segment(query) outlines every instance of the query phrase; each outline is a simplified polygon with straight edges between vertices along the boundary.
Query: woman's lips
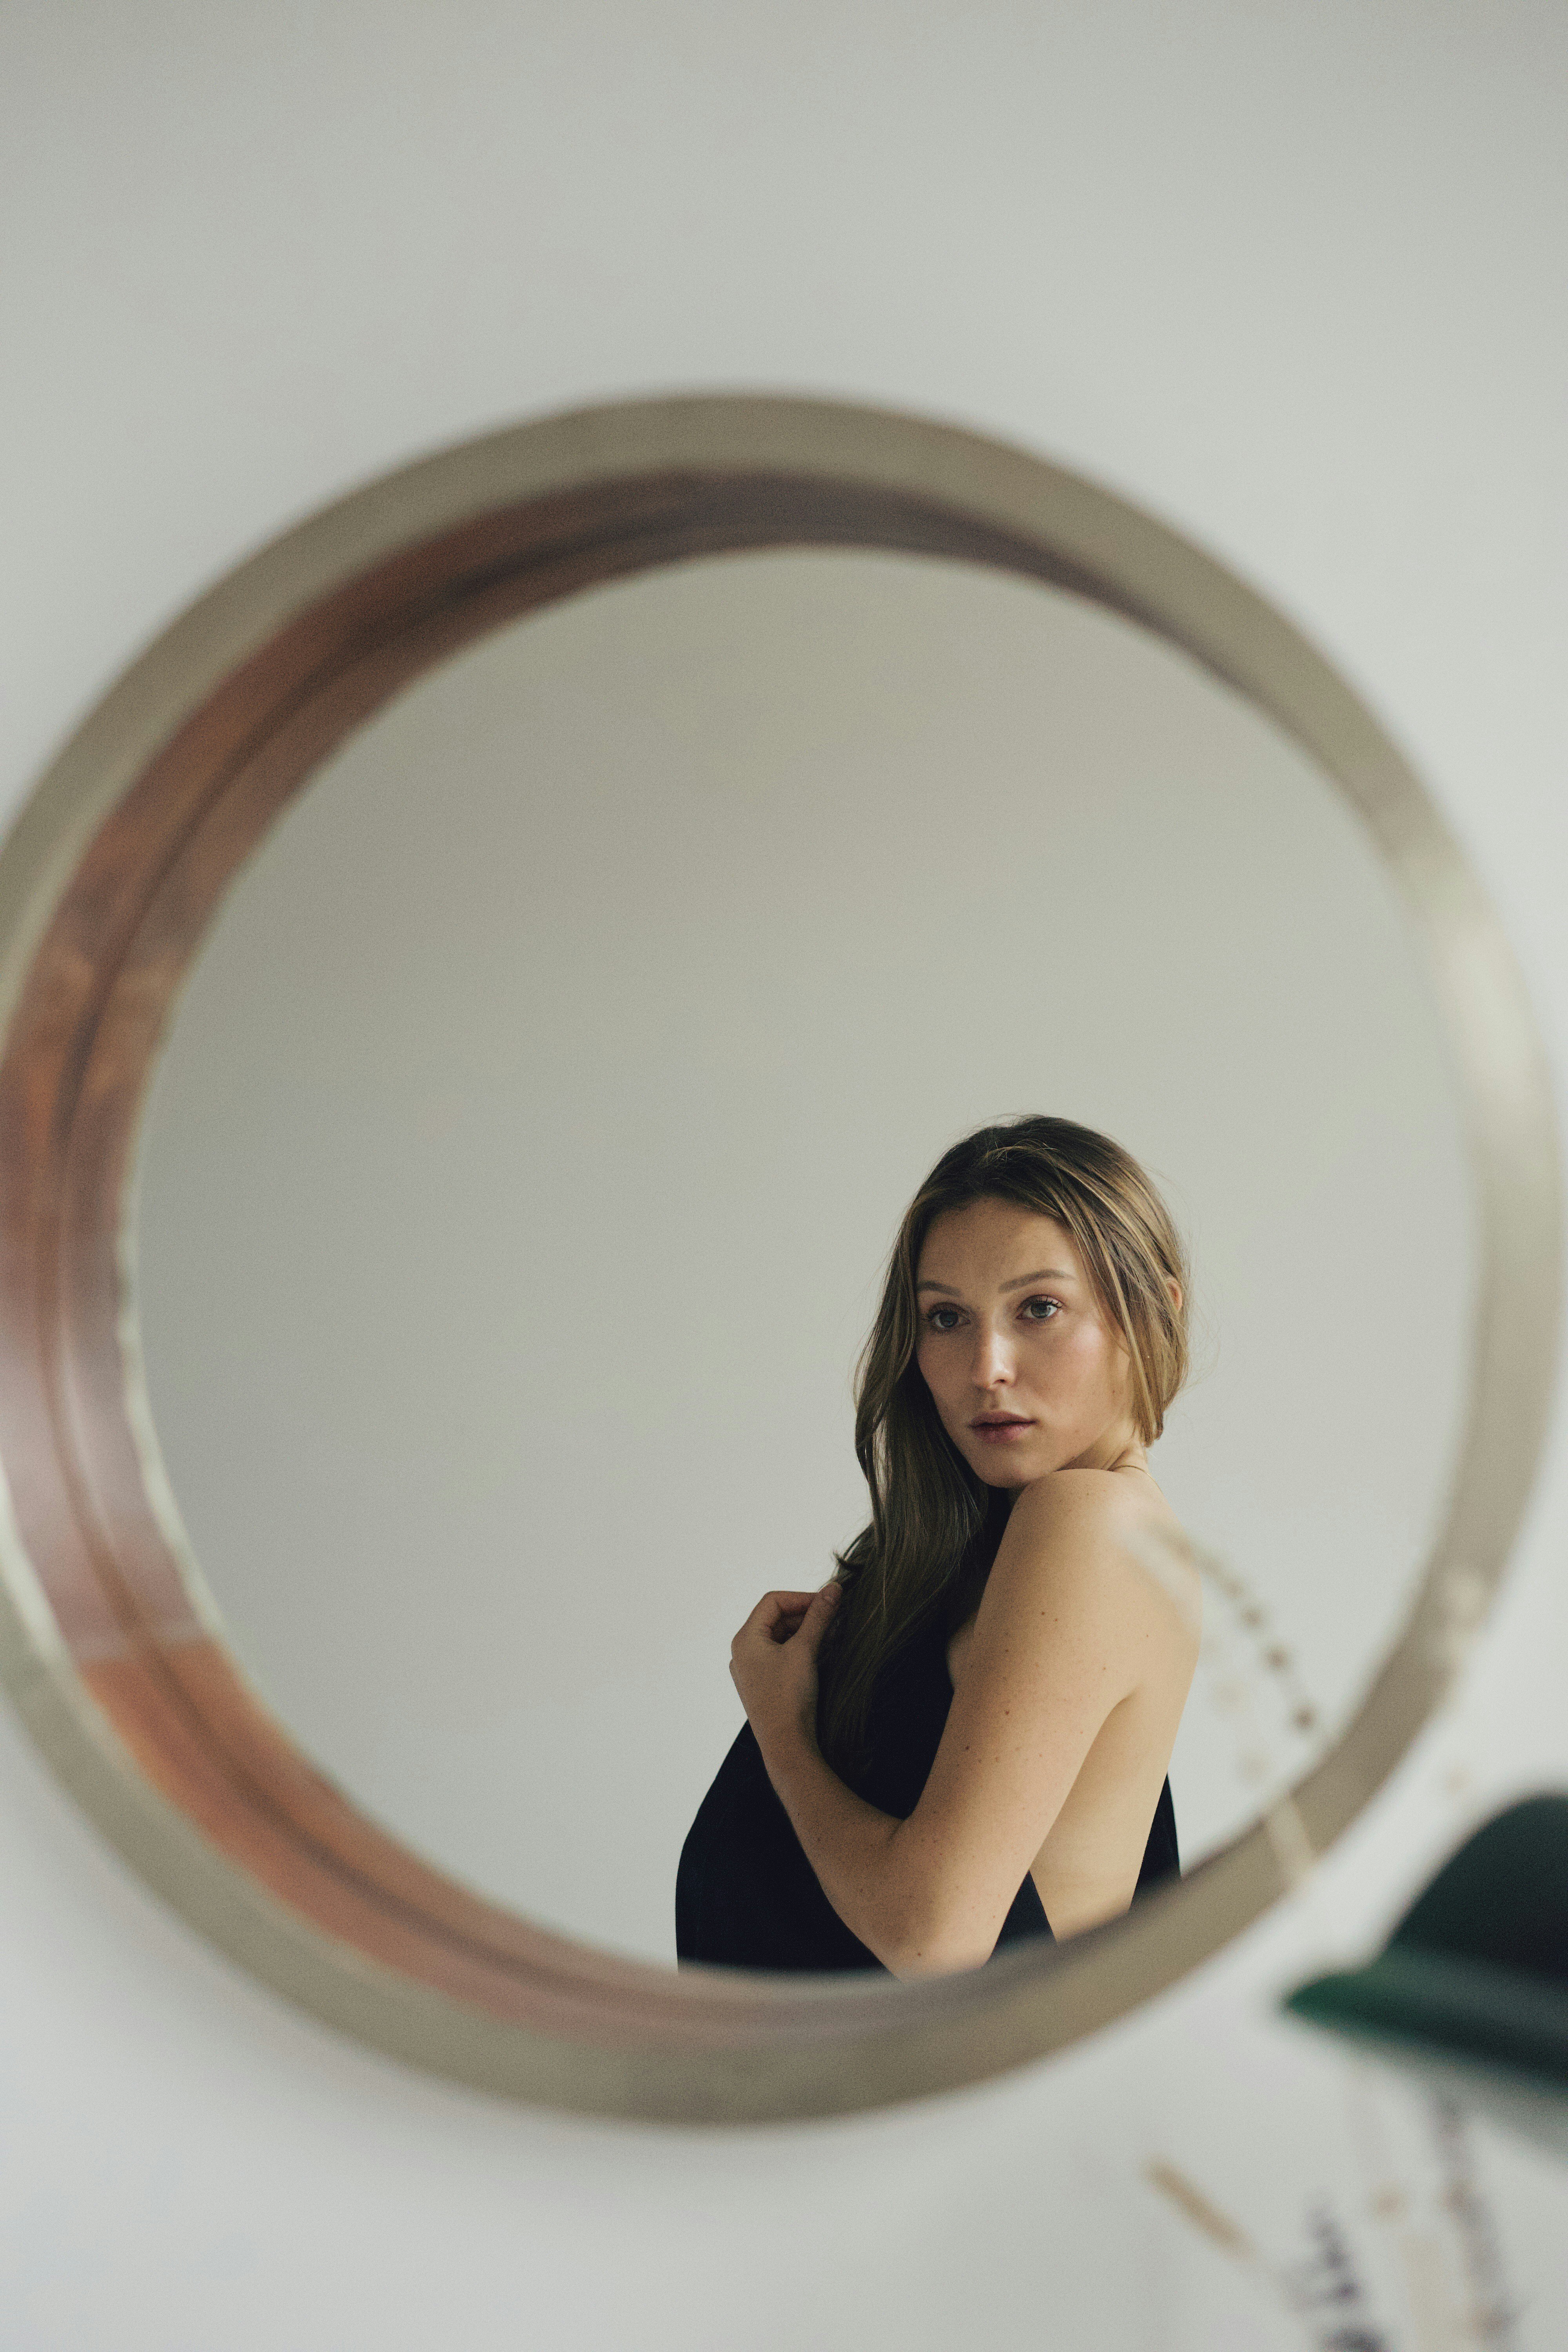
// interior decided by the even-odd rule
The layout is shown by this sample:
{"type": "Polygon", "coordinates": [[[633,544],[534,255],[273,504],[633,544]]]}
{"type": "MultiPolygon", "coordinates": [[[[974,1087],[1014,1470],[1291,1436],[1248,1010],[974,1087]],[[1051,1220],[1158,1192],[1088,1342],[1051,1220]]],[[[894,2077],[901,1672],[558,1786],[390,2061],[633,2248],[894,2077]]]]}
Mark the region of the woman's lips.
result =
{"type": "Polygon", "coordinates": [[[995,1444],[1020,1438],[1034,1426],[1033,1423],[1026,1419],[1011,1419],[998,1422],[977,1421],[970,1424],[982,1442],[995,1444]]]}

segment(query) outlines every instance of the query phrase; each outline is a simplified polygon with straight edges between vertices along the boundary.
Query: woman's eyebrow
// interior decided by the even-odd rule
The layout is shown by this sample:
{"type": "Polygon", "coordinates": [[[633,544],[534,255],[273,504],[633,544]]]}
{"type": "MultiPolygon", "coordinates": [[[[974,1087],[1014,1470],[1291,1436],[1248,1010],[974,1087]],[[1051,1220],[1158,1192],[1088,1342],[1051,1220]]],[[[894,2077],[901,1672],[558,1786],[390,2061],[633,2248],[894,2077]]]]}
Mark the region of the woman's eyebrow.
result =
{"type": "MultiPolygon", "coordinates": [[[[1072,1282],[1077,1277],[1068,1269],[1042,1269],[1014,1279],[1001,1286],[1004,1294],[1040,1281],[1050,1280],[1072,1282]]],[[[931,1290],[942,1292],[949,1296],[956,1297],[961,1294],[952,1286],[929,1279],[917,1281],[916,1291],[931,1290]]]]}

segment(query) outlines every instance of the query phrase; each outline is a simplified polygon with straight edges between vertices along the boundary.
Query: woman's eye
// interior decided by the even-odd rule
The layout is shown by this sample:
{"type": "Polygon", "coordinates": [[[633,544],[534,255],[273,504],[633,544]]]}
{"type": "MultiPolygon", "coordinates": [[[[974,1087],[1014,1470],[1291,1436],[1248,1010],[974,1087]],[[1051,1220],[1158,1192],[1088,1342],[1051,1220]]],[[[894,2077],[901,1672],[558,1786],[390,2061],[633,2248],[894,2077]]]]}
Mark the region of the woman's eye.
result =
{"type": "Polygon", "coordinates": [[[934,1331],[946,1332],[955,1328],[959,1318],[959,1310],[953,1307],[938,1306],[927,1311],[926,1320],[929,1328],[934,1331]],[[952,1318],[943,1321],[942,1318],[952,1318]]]}
{"type": "Polygon", "coordinates": [[[1051,1319],[1059,1310],[1059,1302],[1048,1297],[1039,1297],[1026,1301],[1023,1311],[1027,1319],[1041,1321],[1051,1319]]]}

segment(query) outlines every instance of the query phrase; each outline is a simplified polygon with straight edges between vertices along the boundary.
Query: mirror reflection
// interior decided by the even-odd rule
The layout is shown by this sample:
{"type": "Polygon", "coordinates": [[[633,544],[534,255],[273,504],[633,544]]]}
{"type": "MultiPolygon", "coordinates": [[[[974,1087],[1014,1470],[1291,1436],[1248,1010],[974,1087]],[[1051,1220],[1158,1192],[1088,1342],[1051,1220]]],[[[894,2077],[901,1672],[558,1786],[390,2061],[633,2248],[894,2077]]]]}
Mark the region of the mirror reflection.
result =
{"type": "MultiPolygon", "coordinates": [[[[730,1646],[764,1593],[814,1594],[868,1522],[851,1384],[894,1238],[920,1176],[975,1129],[1035,1112],[1117,1139],[1184,1236],[1192,1368],[1144,1467],[1099,1459],[1122,1403],[1089,1436],[1085,1468],[1169,1511],[1220,1562],[1185,1713],[1177,1696],[1183,1613],[1166,1592],[1170,1722],[1114,1780],[1131,1811],[1160,1800],[1166,1760],[1188,1870],[1303,1769],[1358,1701],[1401,1622],[1441,1500],[1458,1408],[1470,1272],[1465,1171],[1442,1053],[1391,891],[1354,818],[1302,753],[1231,691],[1129,623],[1038,585],[923,559],[805,551],[705,561],[594,592],[499,635],[416,684],[339,752],[240,877],[181,998],[142,1129],[136,1274],[152,1405],[179,1511],[240,1661],[304,1748],[385,1825],[491,1897],[615,1948],[673,1960],[678,1861],[743,1719],[730,1646]]],[[[912,1274],[953,1294],[917,1343],[968,1359],[923,1380],[979,1517],[951,1591],[905,1648],[963,1690],[1002,1689],[977,1586],[1073,1455],[975,1430],[963,1402],[979,1372],[1039,1403],[1058,1314],[1112,1336],[1063,1207],[987,1185],[931,1221],[912,1274]]],[[[1017,1872],[1065,1933],[1123,1902],[1151,1851],[1148,1811],[1100,1860],[1017,1872]]],[[[853,1571],[823,1659],[825,1703],[856,1638],[853,1571]]],[[[985,1909],[1026,1828],[1036,1788],[991,1859],[985,1909]]],[[[864,1739],[850,1706],[824,1755],[864,1739]]]]}
{"type": "Polygon", "coordinates": [[[984,1128],[945,1152],[902,1219],[857,1387],[856,1451],[869,1490],[870,1517],[819,1591],[767,1594],[735,1638],[731,1671],[748,1718],[686,1840],[677,1883],[678,1950],[682,1960],[818,1972],[873,1967],[910,1977],[977,1967],[1009,1942],[1066,1937],[1110,1919],[1180,1868],[1168,1764],[1198,1654],[1202,1609],[1198,1572],[1147,1460],[1185,1370],[1188,1268],[1170,1216],[1142,1169],[1111,1140],[1065,1120],[1028,1118],[984,1128]]]}

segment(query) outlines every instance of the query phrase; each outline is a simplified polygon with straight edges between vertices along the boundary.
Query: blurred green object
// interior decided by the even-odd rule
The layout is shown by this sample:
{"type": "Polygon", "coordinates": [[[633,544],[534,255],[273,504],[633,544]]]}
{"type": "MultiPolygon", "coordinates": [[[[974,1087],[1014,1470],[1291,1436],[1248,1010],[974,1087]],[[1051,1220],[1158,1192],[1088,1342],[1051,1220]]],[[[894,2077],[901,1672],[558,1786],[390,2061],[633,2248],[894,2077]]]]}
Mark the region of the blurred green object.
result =
{"type": "Polygon", "coordinates": [[[1284,2003],[1289,2012],[1356,2040],[1462,2101],[1568,2156],[1568,1796],[1543,1793],[1512,1805],[1479,1829],[1448,1861],[1396,1928],[1384,1951],[1361,1969],[1321,1976],[1300,1987],[1284,2003]]]}

